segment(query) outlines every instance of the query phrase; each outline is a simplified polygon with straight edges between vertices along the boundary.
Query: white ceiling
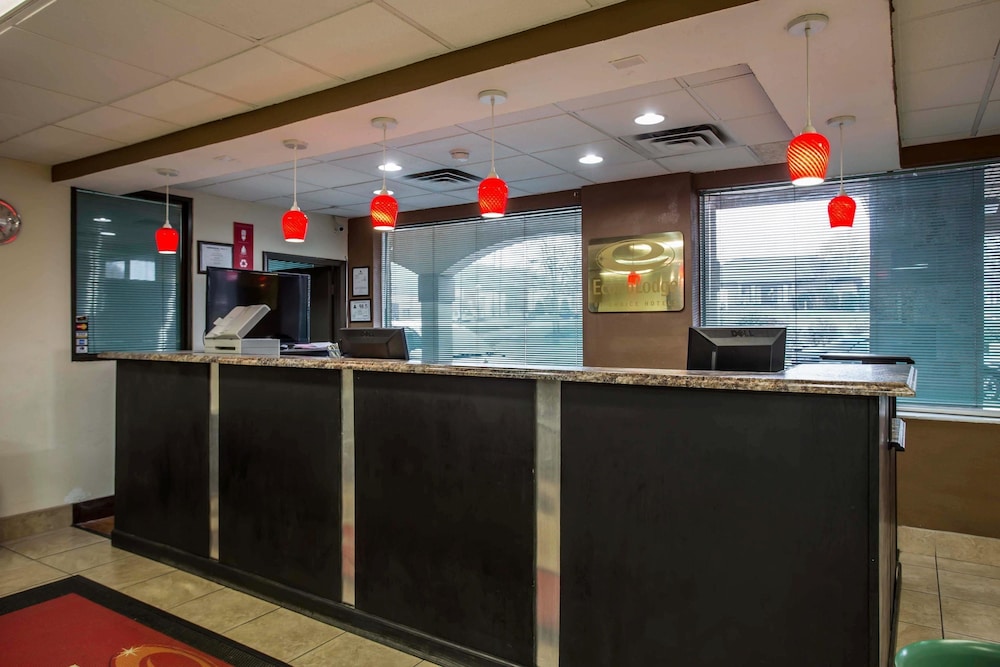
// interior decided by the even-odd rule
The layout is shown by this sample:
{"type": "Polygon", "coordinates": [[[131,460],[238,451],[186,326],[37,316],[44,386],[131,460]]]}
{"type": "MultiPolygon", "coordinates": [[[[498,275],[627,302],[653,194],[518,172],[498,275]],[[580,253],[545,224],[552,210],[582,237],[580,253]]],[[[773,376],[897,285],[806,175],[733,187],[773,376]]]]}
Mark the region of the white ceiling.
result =
{"type": "MultiPolygon", "coordinates": [[[[854,174],[898,169],[899,147],[1000,133],[1000,86],[996,86],[1000,32],[1000,1],[895,0],[892,18],[889,0],[828,0],[826,8],[803,0],[760,0],[749,4],[538,57],[240,138],[211,144],[73,179],[70,184],[118,193],[163,186],[160,166],[181,171],[172,187],[286,207],[290,204],[292,154],[281,142],[291,137],[309,144],[299,155],[298,202],[303,209],[351,217],[366,214],[372,191],[381,185],[381,132],[369,124],[374,116],[393,116],[400,122],[388,132],[389,155],[405,169],[388,177],[402,211],[475,201],[476,181],[489,171],[490,106],[479,103],[478,90],[505,89],[510,99],[496,109],[496,168],[515,196],[673,172],[701,172],[783,162],[785,143],[805,125],[805,39],[788,35],[784,26],[798,15],[820,11],[831,17],[828,26],[810,39],[812,123],[839,149],[837,134],[824,123],[831,116],[854,114],[858,122],[845,130],[845,171],[854,174]],[[706,151],[662,153],[628,139],[638,133],[702,125],[715,126],[724,141],[706,151]],[[408,180],[406,175],[449,167],[469,172],[475,181],[447,188],[408,180]],[[631,123],[635,114],[654,109],[668,117],[662,125],[644,128],[631,123]],[[576,161],[585,152],[599,152],[606,161],[589,167],[576,161]],[[457,164],[448,154],[455,147],[470,151],[469,161],[457,164]],[[644,62],[620,70],[610,63],[636,55],[644,62]]],[[[614,4],[618,0],[282,0],[35,0],[0,22],[0,156],[46,164],[67,162],[357,80],[435,56],[614,4]]]]}

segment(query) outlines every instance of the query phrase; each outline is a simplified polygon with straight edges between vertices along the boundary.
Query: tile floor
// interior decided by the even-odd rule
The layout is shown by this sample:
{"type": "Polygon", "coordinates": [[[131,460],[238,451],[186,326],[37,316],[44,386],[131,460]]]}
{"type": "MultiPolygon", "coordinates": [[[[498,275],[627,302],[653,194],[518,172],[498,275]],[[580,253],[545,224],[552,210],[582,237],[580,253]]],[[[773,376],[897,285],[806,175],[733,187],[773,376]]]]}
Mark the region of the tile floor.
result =
{"type": "Polygon", "coordinates": [[[106,537],[73,528],[64,529],[5,543],[0,546],[0,597],[76,574],[86,577],[298,667],[438,667],[431,663],[325,623],[160,563],[114,548],[106,537]]]}
{"type": "MultiPolygon", "coordinates": [[[[113,548],[107,538],[81,530],[68,528],[0,544],[0,597],[77,573],[299,667],[437,667],[433,664],[292,611],[154,561],[113,548]]],[[[1000,642],[1000,540],[902,527],[898,533],[903,574],[897,647],[930,638],[968,638],[1000,642]]]]}

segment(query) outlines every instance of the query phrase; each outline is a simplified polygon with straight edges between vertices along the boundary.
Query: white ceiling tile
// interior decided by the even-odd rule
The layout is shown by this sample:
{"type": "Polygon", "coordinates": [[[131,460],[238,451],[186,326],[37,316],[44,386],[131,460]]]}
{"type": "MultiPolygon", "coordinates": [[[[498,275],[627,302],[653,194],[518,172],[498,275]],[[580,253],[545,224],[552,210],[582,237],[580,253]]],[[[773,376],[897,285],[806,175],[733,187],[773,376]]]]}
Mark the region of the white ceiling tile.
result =
{"type": "Polygon", "coordinates": [[[573,174],[559,174],[550,176],[527,180],[520,180],[512,183],[518,188],[531,194],[540,194],[559,191],[576,189],[594,183],[585,179],[573,174]]]}
{"type": "Polygon", "coordinates": [[[20,28],[126,63],[172,77],[207,65],[252,47],[254,42],[213,26],[152,0],[76,0],[72,2],[59,2],[19,24],[20,28]]]}
{"type": "Polygon", "coordinates": [[[195,87],[178,81],[170,81],[163,84],[118,101],[113,104],[116,107],[162,120],[184,126],[192,126],[251,110],[252,106],[195,87]]]}
{"type": "Polygon", "coordinates": [[[162,76],[28,32],[15,28],[4,33],[0,39],[0,79],[8,79],[88,100],[109,102],[163,82],[162,76]]]}
{"type": "Polygon", "coordinates": [[[657,160],[662,165],[673,172],[688,172],[697,173],[755,166],[761,164],[747,148],[741,147],[736,147],[702,152],[657,160]]]}
{"type": "Polygon", "coordinates": [[[317,69],[346,80],[353,80],[389,70],[443,53],[447,49],[438,42],[386,10],[374,4],[366,4],[271,41],[267,47],[317,69]]]}
{"type": "Polygon", "coordinates": [[[644,161],[622,164],[606,164],[593,165],[597,169],[584,171],[578,169],[578,174],[595,182],[601,183],[643,178],[661,175],[668,173],[666,168],[654,161],[644,161]]]}
{"type": "Polygon", "coordinates": [[[986,136],[1000,133],[1000,100],[988,103],[978,131],[976,136],[986,136]]]}
{"type": "Polygon", "coordinates": [[[609,139],[603,141],[535,153],[534,156],[565,171],[577,171],[585,175],[592,170],[596,172],[598,167],[641,161],[645,158],[629,148],[614,140],[609,139]],[[587,165],[579,163],[579,158],[590,153],[603,157],[603,162],[595,165],[587,165]]]}
{"type": "MultiPolygon", "coordinates": [[[[324,191],[317,191],[317,192],[305,194],[298,194],[296,199],[301,210],[308,212],[320,211],[329,208],[333,202],[333,197],[318,196],[324,191]]],[[[289,209],[293,203],[293,199],[291,193],[287,195],[269,198],[256,201],[255,203],[272,206],[283,209],[289,209]]]]}
{"type": "MultiPolygon", "coordinates": [[[[450,153],[451,149],[462,149],[469,152],[469,161],[474,163],[489,159],[491,148],[489,138],[473,133],[467,133],[445,139],[410,145],[399,149],[404,153],[429,160],[443,163],[461,169],[462,165],[451,158],[450,153]]],[[[494,152],[497,159],[514,156],[519,152],[502,145],[497,145],[494,152]]]]}
{"type": "MultiPolygon", "coordinates": [[[[336,189],[336,194],[340,196],[340,202],[351,203],[358,201],[370,201],[376,190],[380,190],[382,186],[381,180],[372,180],[363,183],[340,187],[336,189]]],[[[428,194],[428,190],[402,181],[386,179],[386,189],[393,192],[395,197],[407,197],[428,194]]]]}
{"type": "Polygon", "coordinates": [[[542,3],[535,0],[493,0],[486,2],[453,1],[449,2],[429,2],[425,0],[385,0],[388,4],[458,49],[512,34],[592,9],[584,0],[546,0],[542,3]]]}
{"type": "MultiPolygon", "coordinates": [[[[520,179],[535,178],[562,173],[560,169],[528,155],[523,155],[495,161],[496,171],[501,178],[505,178],[504,174],[516,175],[520,179]]],[[[471,165],[465,170],[481,178],[486,178],[489,171],[489,162],[485,162],[478,165],[471,165]]]]}
{"type": "Polygon", "coordinates": [[[128,144],[135,143],[173,132],[181,128],[176,125],[112,107],[101,107],[61,121],[57,124],[62,127],[128,144]]]}
{"type": "Polygon", "coordinates": [[[966,104],[976,104],[981,100],[992,68],[992,60],[983,60],[974,62],[901,75],[898,80],[897,102],[900,112],[904,112],[966,104]]]}
{"type": "Polygon", "coordinates": [[[54,122],[98,106],[95,102],[8,80],[0,80],[0,100],[3,100],[2,107],[4,113],[30,120],[37,125],[54,122]]]}
{"type": "Polygon", "coordinates": [[[400,136],[392,139],[389,144],[396,147],[404,148],[411,145],[433,141],[436,141],[466,134],[465,130],[461,127],[448,125],[447,126],[413,134],[400,136]]]}
{"type": "Polygon", "coordinates": [[[121,143],[54,126],[48,126],[32,131],[0,144],[0,155],[36,163],[51,164],[72,160],[121,147],[121,143]]]}
{"type": "MultiPolygon", "coordinates": [[[[371,179],[371,175],[348,169],[339,166],[326,163],[318,163],[305,166],[299,165],[297,171],[298,182],[328,188],[360,183],[371,179]]],[[[293,178],[293,169],[270,171],[288,179],[293,178]]]]}
{"type": "MultiPolygon", "coordinates": [[[[219,196],[250,201],[254,201],[283,196],[291,196],[293,184],[290,180],[270,175],[258,175],[250,177],[201,188],[200,191],[219,196]]],[[[313,186],[307,186],[303,188],[300,183],[299,194],[318,189],[313,186]]]]}
{"type": "MultiPolygon", "coordinates": [[[[406,175],[439,169],[444,165],[407,154],[391,149],[386,152],[386,159],[401,166],[402,170],[388,173],[387,178],[392,179],[400,179],[406,175]]],[[[378,152],[342,159],[330,162],[336,166],[366,174],[368,178],[381,177],[381,171],[377,168],[382,162],[382,152],[378,152]]]]}
{"type": "Polygon", "coordinates": [[[711,70],[691,75],[686,75],[680,78],[689,86],[698,86],[717,81],[721,81],[729,78],[738,77],[752,73],[748,65],[744,64],[739,64],[711,70]]]}
{"type": "Polygon", "coordinates": [[[266,105],[333,86],[341,82],[332,79],[315,70],[281,56],[265,48],[258,47],[216,64],[182,76],[181,80],[208,90],[259,106],[266,105]]]}
{"type": "Polygon", "coordinates": [[[213,0],[209,2],[202,0],[158,0],[164,4],[169,5],[208,22],[252,39],[261,40],[286,33],[311,24],[361,4],[369,0],[282,0],[278,2],[271,0],[213,0]]]}
{"type": "Polygon", "coordinates": [[[496,141],[526,153],[576,145],[593,141],[600,141],[609,137],[572,117],[556,117],[526,122],[515,125],[497,128],[495,132],[496,141]]]}
{"type": "Polygon", "coordinates": [[[973,61],[991,59],[996,51],[998,42],[998,26],[1000,26],[1000,2],[993,1],[965,7],[957,10],[930,16],[901,24],[896,32],[896,50],[897,72],[908,73],[973,61]]]}
{"type": "Polygon", "coordinates": [[[692,88],[692,94],[706,104],[709,109],[722,119],[732,119],[771,113],[775,113],[775,107],[754,76],[745,75],[692,88]]]}
{"type": "MultiPolygon", "coordinates": [[[[501,113],[503,105],[495,105],[495,127],[502,127],[540,119],[563,115],[562,109],[555,105],[546,105],[508,113],[501,113]]],[[[488,102],[484,104],[485,116],[477,120],[461,123],[460,127],[473,132],[484,133],[487,137],[491,126],[488,102]]]]}
{"type": "Polygon", "coordinates": [[[629,101],[655,98],[667,93],[681,90],[681,86],[676,80],[671,78],[641,85],[611,91],[595,95],[558,102],[558,107],[567,111],[577,111],[629,101]]]}
{"type": "Polygon", "coordinates": [[[355,205],[347,205],[335,207],[321,211],[323,213],[348,218],[354,218],[367,216],[371,208],[367,205],[357,204],[355,205]]]}
{"type": "Polygon", "coordinates": [[[723,123],[724,127],[735,141],[740,144],[747,145],[759,144],[780,141],[790,141],[794,136],[790,129],[785,122],[777,113],[772,111],[768,114],[743,118],[728,120],[723,123]]]}
{"type": "Polygon", "coordinates": [[[966,6],[978,4],[983,0],[893,0],[894,18],[899,21],[907,21],[933,14],[943,13],[966,6]]]}
{"type": "Polygon", "coordinates": [[[900,137],[905,140],[909,140],[941,135],[958,135],[964,137],[971,136],[972,127],[978,108],[978,104],[972,104],[935,109],[913,111],[900,113],[900,137]]]}
{"type": "Polygon", "coordinates": [[[4,112],[0,111],[0,142],[1,142],[39,127],[44,123],[28,119],[24,117],[11,115],[4,112]]]}
{"type": "Polygon", "coordinates": [[[614,137],[629,136],[707,123],[714,123],[714,119],[684,89],[649,98],[640,98],[576,112],[578,117],[607,134],[614,137]],[[667,117],[665,121],[657,125],[646,126],[635,124],[634,119],[638,116],[649,111],[654,111],[667,117]]]}
{"type": "Polygon", "coordinates": [[[407,211],[458,205],[469,202],[467,199],[452,196],[448,194],[440,193],[433,193],[404,198],[399,198],[400,209],[407,211]]]}

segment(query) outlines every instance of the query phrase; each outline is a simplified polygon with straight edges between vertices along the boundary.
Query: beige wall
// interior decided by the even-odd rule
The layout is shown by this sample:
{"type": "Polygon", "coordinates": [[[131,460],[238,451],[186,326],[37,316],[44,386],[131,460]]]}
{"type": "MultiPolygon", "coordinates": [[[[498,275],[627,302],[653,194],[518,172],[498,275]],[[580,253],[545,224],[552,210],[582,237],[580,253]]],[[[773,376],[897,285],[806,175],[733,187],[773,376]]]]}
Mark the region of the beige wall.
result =
{"type": "MultiPolygon", "coordinates": [[[[0,247],[0,518],[113,493],[114,413],[114,362],[71,362],[70,245],[70,187],[51,183],[48,167],[0,158],[0,198],[18,208],[24,220],[23,230],[15,242],[0,247]]],[[[194,239],[231,242],[233,220],[255,224],[256,267],[264,250],[338,259],[347,257],[346,231],[336,231],[345,222],[325,215],[310,215],[309,239],[303,244],[286,244],[280,235],[280,209],[198,194],[194,199],[194,239]]],[[[194,268],[192,338],[200,345],[203,330],[205,277],[194,268]]]]}

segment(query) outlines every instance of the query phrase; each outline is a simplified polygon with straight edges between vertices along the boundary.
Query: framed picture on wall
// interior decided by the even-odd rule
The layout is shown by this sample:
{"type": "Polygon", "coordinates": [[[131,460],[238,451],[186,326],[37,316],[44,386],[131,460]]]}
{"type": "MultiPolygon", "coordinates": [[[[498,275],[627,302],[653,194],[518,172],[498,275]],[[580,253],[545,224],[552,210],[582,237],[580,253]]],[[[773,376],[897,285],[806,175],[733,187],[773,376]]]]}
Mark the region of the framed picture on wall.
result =
{"type": "Polygon", "coordinates": [[[371,299],[352,299],[350,302],[350,322],[371,322],[371,299]]]}
{"type": "Polygon", "coordinates": [[[203,241],[198,241],[198,273],[205,274],[208,268],[233,268],[233,245],[229,244],[203,241]]]}
{"type": "Polygon", "coordinates": [[[352,296],[368,296],[369,292],[369,267],[365,266],[363,267],[354,267],[352,270],[352,296]]]}

